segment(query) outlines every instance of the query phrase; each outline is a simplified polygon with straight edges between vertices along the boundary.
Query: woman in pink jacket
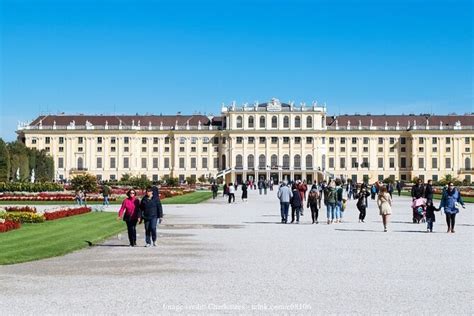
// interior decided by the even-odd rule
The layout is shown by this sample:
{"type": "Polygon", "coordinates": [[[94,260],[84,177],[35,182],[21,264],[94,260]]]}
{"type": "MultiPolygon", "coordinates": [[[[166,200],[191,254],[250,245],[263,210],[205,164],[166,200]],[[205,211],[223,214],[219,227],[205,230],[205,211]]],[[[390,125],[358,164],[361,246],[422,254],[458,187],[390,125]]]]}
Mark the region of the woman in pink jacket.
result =
{"type": "Polygon", "coordinates": [[[127,197],[122,203],[118,216],[117,220],[122,219],[127,223],[128,237],[130,242],[130,246],[132,247],[136,246],[136,226],[141,217],[140,215],[139,200],[136,196],[135,190],[130,190],[126,193],[127,197]]]}

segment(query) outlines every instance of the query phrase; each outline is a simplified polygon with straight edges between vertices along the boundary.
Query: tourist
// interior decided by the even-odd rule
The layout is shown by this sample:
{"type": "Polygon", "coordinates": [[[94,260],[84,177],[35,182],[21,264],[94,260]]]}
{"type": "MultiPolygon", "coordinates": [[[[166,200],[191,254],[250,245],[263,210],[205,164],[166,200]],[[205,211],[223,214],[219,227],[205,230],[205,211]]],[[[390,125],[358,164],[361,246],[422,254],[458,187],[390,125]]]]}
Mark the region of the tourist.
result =
{"type": "Polygon", "coordinates": [[[103,185],[102,189],[103,201],[103,205],[108,206],[110,205],[109,201],[109,197],[111,189],[109,186],[105,185],[103,185]]]}
{"type": "Polygon", "coordinates": [[[145,247],[156,246],[157,234],[157,223],[159,219],[160,222],[163,216],[163,212],[162,207],[160,200],[153,196],[154,190],[157,191],[157,188],[147,187],[145,196],[142,199],[140,203],[141,217],[144,221],[145,231],[145,240],[146,244],[145,247]]]}
{"type": "Polygon", "coordinates": [[[267,194],[268,182],[269,181],[263,181],[263,187],[265,196],[267,194]]]}
{"type": "Polygon", "coordinates": [[[229,204],[233,202],[235,202],[235,187],[231,184],[233,183],[229,183],[228,188],[228,202],[229,204]]]}
{"type": "Polygon", "coordinates": [[[361,222],[365,223],[364,222],[366,216],[366,212],[368,205],[368,196],[370,195],[365,184],[362,184],[359,193],[357,194],[357,198],[358,200],[356,205],[360,213],[359,216],[359,223],[361,222]]]}
{"type": "Polygon", "coordinates": [[[387,185],[387,191],[392,199],[393,196],[393,185],[390,181],[387,185]]]}
{"type": "Polygon", "coordinates": [[[133,247],[136,246],[136,227],[137,223],[140,219],[141,216],[139,204],[139,200],[136,196],[136,191],[132,189],[133,190],[129,190],[126,194],[127,198],[125,198],[122,204],[118,214],[117,220],[122,219],[126,222],[128,234],[129,242],[129,246],[133,247]]]}
{"type": "Polygon", "coordinates": [[[353,186],[352,181],[348,181],[346,188],[347,194],[347,198],[348,200],[352,199],[353,191],[353,186]]]}
{"type": "Polygon", "coordinates": [[[244,181],[244,184],[243,182],[241,186],[242,194],[242,201],[247,202],[248,194],[248,190],[247,186],[244,181]]]}
{"type": "Polygon", "coordinates": [[[312,224],[318,224],[318,220],[319,210],[318,206],[319,198],[319,193],[317,189],[311,189],[308,196],[307,203],[307,208],[311,208],[312,224]]]}
{"type": "Polygon", "coordinates": [[[417,184],[412,187],[411,192],[411,196],[413,200],[420,199],[418,198],[423,198],[425,194],[425,188],[423,184],[423,180],[419,178],[417,180],[417,184]]]}
{"type": "Polygon", "coordinates": [[[432,232],[433,230],[433,224],[435,221],[436,220],[435,215],[435,211],[439,211],[440,209],[435,207],[432,200],[427,200],[426,214],[427,232],[432,232]]]}
{"type": "Polygon", "coordinates": [[[287,185],[286,182],[282,182],[278,191],[277,196],[279,198],[280,202],[281,224],[282,223],[286,224],[288,219],[288,212],[290,201],[293,195],[290,189],[287,185]]]}
{"type": "Polygon", "coordinates": [[[398,192],[398,196],[401,196],[402,185],[400,181],[397,181],[396,188],[398,192]]]}
{"type": "Polygon", "coordinates": [[[378,193],[377,203],[383,223],[384,227],[384,232],[387,232],[387,228],[389,217],[391,213],[392,199],[386,187],[381,185],[379,195],[378,193]]]}
{"type": "Polygon", "coordinates": [[[77,205],[82,206],[84,201],[84,194],[82,190],[76,190],[75,195],[76,204],[79,204],[77,205]]]}
{"type": "Polygon", "coordinates": [[[295,219],[295,213],[296,215],[296,223],[299,224],[300,214],[302,207],[302,201],[301,196],[299,193],[298,186],[297,184],[293,184],[292,189],[292,196],[290,202],[290,203],[292,210],[292,219],[291,223],[294,223],[295,219]]]}
{"type": "Polygon", "coordinates": [[[456,215],[459,211],[459,204],[465,209],[465,206],[460,193],[458,189],[454,187],[453,183],[449,181],[448,189],[444,191],[441,199],[440,208],[444,208],[444,211],[446,215],[446,220],[448,228],[446,233],[455,233],[454,229],[455,225],[455,219],[456,215]]]}
{"type": "Polygon", "coordinates": [[[270,180],[270,184],[269,185],[270,191],[273,191],[274,181],[272,177],[270,180]]]}
{"type": "Polygon", "coordinates": [[[432,203],[433,199],[434,191],[432,184],[432,179],[428,180],[426,185],[425,187],[424,194],[424,198],[426,198],[427,202],[427,204],[430,200],[432,203]]]}
{"type": "Polygon", "coordinates": [[[330,224],[334,222],[336,213],[337,195],[336,190],[334,186],[334,181],[331,181],[324,191],[324,202],[326,206],[327,210],[327,224],[330,224]]]}
{"type": "Polygon", "coordinates": [[[340,179],[336,179],[335,184],[336,182],[336,189],[335,187],[336,193],[336,208],[335,212],[336,218],[336,223],[340,223],[342,222],[343,214],[344,211],[342,205],[343,207],[343,191],[342,184],[340,179]]]}
{"type": "Polygon", "coordinates": [[[223,190],[223,196],[224,198],[226,194],[227,195],[229,191],[228,187],[226,183],[224,183],[223,190]]]}
{"type": "Polygon", "coordinates": [[[375,182],[371,187],[370,193],[372,201],[373,200],[375,200],[377,192],[377,188],[375,182]]]}
{"type": "Polygon", "coordinates": [[[212,183],[211,188],[213,199],[217,199],[216,198],[218,194],[218,186],[215,181],[214,183],[213,181],[213,185],[212,183]]]}

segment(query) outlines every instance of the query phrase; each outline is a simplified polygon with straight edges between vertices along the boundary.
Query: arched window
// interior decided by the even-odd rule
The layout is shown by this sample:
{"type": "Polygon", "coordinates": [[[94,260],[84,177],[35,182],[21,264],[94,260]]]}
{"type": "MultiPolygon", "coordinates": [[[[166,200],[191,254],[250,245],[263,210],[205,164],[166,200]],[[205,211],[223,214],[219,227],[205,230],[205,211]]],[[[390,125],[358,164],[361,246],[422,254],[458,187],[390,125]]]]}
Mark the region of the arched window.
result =
{"type": "Polygon", "coordinates": [[[77,160],[77,168],[78,170],[82,170],[84,167],[83,162],[83,158],[81,157],[80,156],[77,160]]]}
{"type": "Polygon", "coordinates": [[[236,155],[235,162],[235,168],[238,169],[243,169],[243,162],[242,155],[238,154],[240,155],[236,155]]]}
{"type": "Polygon", "coordinates": [[[247,168],[249,169],[253,169],[254,167],[254,157],[251,153],[249,156],[248,154],[247,161],[247,168]]]}
{"type": "Polygon", "coordinates": [[[312,155],[308,154],[306,157],[306,169],[308,170],[312,170],[313,168],[313,160],[312,155]]]}
{"type": "Polygon", "coordinates": [[[242,116],[238,116],[236,119],[236,126],[237,128],[241,128],[243,127],[242,116]]]}
{"type": "Polygon", "coordinates": [[[296,116],[294,120],[294,124],[295,128],[301,128],[301,120],[300,116],[296,116]]]}
{"type": "Polygon", "coordinates": [[[222,170],[225,170],[226,168],[226,155],[222,155],[222,170]]]}
{"type": "Polygon", "coordinates": [[[272,128],[276,128],[278,127],[277,116],[272,116],[271,125],[272,128]]]}
{"type": "Polygon", "coordinates": [[[271,168],[274,169],[278,169],[278,159],[277,154],[276,156],[275,154],[271,156],[271,168]]]}
{"type": "Polygon", "coordinates": [[[465,168],[466,170],[470,170],[471,168],[471,163],[470,158],[465,158],[465,168]]]}
{"type": "Polygon", "coordinates": [[[322,161],[321,159],[322,164],[321,166],[322,168],[322,170],[323,172],[326,168],[326,157],[324,153],[321,157],[322,161]]]}
{"type": "Polygon", "coordinates": [[[290,159],[289,155],[286,155],[286,153],[283,157],[283,169],[288,170],[290,166],[290,159]]]}
{"type": "Polygon", "coordinates": [[[260,116],[259,123],[259,127],[261,128],[265,128],[265,116],[260,116]]]}
{"type": "Polygon", "coordinates": [[[300,169],[301,167],[301,156],[299,155],[295,155],[294,158],[294,168],[296,169],[300,169]]]}
{"type": "Polygon", "coordinates": [[[306,121],[306,127],[308,128],[312,128],[313,126],[313,121],[311,116],[307,116],[306,121]]]}
{"type": "Polygon", "coordinates": [[[266,162],[265,155],[261,154],[259,157],[259,169],[266,169],[266,162]]]}
{"type": "Polygon", "coordinates": [[[250,128],[254,128],[254,117],[252,116],[251,115],[248,119],[248,127],[250,128]]]}
{"type": "Polygon", "coordinates": [[[284,116],[283,121],[283,127],[285,128],[289,128],[289,118],[288,116],[284,116]]]}

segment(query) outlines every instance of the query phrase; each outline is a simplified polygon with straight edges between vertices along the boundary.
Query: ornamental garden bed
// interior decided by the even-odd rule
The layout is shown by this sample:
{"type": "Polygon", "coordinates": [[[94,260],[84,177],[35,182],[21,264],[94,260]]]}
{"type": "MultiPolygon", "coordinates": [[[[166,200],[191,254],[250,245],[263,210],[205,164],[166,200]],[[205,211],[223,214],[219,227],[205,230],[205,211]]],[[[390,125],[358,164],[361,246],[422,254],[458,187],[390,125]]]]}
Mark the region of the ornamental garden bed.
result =
{"type": "Polygon", "coordinates": [[[11,230],[18,229],[21,227],[21,223],[17,221],[6,220],[4,219],[0,219],[0,233],[2,233],[7,232],[11,230]]]}

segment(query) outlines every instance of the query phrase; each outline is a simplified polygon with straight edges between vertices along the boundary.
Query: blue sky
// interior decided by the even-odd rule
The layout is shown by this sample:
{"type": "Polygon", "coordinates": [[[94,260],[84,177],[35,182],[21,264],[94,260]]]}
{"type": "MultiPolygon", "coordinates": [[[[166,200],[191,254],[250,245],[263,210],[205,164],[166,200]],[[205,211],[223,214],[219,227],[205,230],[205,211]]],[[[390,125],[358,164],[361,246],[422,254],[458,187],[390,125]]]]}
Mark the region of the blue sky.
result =
{"type": "Polygon", "coordinates": [[[0,138],[14,140],[17,121],[31,120],[41,113],[132,114],[136,113],[191,114],[195,112],[219,114],[221,103],[265,101],[274,96],[284,101],[326,102],[330,114],[371,113],[376,114],[473,112],[473,6],[471,1],[426,1],[420,0],[374,1],[157,1],[146,0],[88,1],[1,0],[0,20],[1,34],[0,102],[2,112],[0,138]]]}

